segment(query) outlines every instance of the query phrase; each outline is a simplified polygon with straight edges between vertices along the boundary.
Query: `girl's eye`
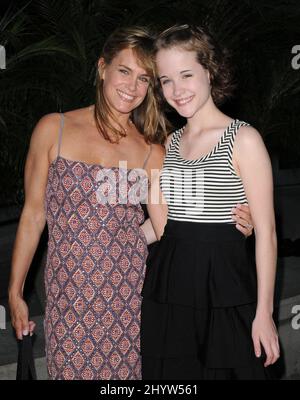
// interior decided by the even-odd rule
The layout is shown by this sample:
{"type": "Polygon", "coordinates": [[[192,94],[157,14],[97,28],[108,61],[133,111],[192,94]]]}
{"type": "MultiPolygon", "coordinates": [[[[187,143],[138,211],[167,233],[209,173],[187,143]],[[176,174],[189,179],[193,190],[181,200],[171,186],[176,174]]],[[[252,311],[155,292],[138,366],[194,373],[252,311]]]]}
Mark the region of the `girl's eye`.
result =
{"type": "Polygon", "coordinates": [[[193,76],[190,74],[185,74],[184,76],[183,74],[183,79],[185,79],[193,76]]]}
{"type": "Polygon", "coordinates": [[[123,69],[119,69],[119,70],[122,74],[127,75],[129,72],[127,70],[123,69]]]}
{"type": "Polygon", "coordinates": [[[161,81],[161,85],[164,85],[170,82],[170,80],[168,79],[164,80],[161,81]]]}

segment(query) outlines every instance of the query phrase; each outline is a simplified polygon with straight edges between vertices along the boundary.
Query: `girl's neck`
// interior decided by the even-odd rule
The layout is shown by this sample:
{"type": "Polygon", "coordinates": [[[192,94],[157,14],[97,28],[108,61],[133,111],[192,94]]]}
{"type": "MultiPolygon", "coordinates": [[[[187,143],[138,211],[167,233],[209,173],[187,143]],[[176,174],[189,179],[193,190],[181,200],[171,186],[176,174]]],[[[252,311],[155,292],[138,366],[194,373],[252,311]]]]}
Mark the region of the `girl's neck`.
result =
{"type": "Polygon", "coordinates": [[[216,125],[218,126],[226,117],[215,105],[210,98],[203,106],[202,108],[198,110],[196,114],[192,117],[187,119],[186,131],[188,131],[190,135],[197,134],[200,132],[210,128],[216,125]]]}

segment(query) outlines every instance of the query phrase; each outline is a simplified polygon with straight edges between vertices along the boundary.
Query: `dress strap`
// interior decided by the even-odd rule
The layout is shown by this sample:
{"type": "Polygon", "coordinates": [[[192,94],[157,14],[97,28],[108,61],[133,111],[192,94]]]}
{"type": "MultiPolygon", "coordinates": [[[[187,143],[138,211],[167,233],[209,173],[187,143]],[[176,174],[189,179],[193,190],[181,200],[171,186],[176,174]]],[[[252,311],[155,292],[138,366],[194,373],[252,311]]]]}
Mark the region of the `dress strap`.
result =
{"type": "Polygon", "coordinates": [[[62,135],[64,124],[64,114],[62,113],[60,113],[60,128],[59,133],[58,148],[58,152],[57,156],[61,155],[60,154],[61,143],[62,139],[62,135]]]}
{"type": "Polygon", "coordinates": [[[228,139],[229,147],[229,155],[231,159],[232,155],[234,144],[235,139],[237,134],[240,127],[245,126],[249,126],[251,125],[243,121],[236,119],[227,129],[226,135],[228,139]]]}
{"type": "MultiPolygon", "coordinates": [[[[175,131],[171,132],[167,139],[167,141],[170,135],[171,137],[171,138],[169,142],[168,147],[166,147],[166,156],[168,152],[169,152],[176,142],[178,138],[178,133],[180,130],[180,129],[175,131]]],[[[182,129],[185,129],[183,128],[185,127],[181,128],[182,129]]]]}
{"type": "Polygon", "coordinates": [[[152,150],[152,144],[150,144],[150,149],[146,158],[142,167],[142,169],[144,169],[149,158],[152,150]]]}

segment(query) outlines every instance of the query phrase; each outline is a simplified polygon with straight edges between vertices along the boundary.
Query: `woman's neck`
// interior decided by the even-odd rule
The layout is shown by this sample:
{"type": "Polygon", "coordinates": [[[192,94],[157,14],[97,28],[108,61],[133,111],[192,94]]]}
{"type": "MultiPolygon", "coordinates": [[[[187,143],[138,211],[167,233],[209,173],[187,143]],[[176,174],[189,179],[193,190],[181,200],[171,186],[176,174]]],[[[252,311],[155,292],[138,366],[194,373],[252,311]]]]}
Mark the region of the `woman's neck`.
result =
{"type": "MultiPolygon", "coordinates": [[[[109,121],[110,123],[115,129],[119,129],[120,127],[119,125],[125,129],[125,131],[129,129],[132,124],[131,115],[130,113],[126,114],[114,112],[112,109],[111,111],[114,118],[109,117],[109,121]]],[[[91,110],[92,115],[94,115],[95,105],[91,105],[89,108],[90,112],[91,110]]]]}

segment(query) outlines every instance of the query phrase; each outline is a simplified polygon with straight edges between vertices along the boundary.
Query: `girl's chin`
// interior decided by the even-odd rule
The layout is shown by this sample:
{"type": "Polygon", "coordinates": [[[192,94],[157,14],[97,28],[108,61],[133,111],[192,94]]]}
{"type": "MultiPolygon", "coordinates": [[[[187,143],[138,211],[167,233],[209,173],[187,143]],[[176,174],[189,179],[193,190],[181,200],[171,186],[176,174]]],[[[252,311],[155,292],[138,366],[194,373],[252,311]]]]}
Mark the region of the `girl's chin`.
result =
{"type": "Polygon", "coordinates": [[[195,110],[191,109],[191,107],[185,106],[180,106],[172,104],[173,108],[176,110],[179,115],[185,118],[190,118],[195,114],[195,110]]]}
{"type": "Polygon", "coordinates": [[[187,110],[177,109],[176,110],[180,116],[181,116],[188,119],[189,118],[190,118],[196,113],[187,110]]]}

